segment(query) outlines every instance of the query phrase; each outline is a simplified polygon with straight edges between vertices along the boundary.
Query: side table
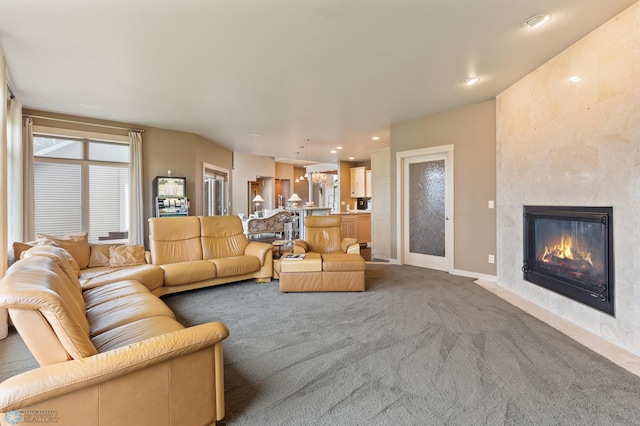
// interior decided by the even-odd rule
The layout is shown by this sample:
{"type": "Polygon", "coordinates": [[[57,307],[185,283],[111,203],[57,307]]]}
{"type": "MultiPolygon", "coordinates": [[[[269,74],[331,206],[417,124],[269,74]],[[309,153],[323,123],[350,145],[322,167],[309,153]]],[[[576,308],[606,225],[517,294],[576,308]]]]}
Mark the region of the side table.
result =
{"type": "Polygon", "coordinates": [[[281,251],[281,247],[287,245],[291,242],[287,240],[274,240],[272,244],[273,246],[277,246],[278,248],[278,252],[277,257],[274,258],[276,259],[280,259],[282,255],[281,251]]]}

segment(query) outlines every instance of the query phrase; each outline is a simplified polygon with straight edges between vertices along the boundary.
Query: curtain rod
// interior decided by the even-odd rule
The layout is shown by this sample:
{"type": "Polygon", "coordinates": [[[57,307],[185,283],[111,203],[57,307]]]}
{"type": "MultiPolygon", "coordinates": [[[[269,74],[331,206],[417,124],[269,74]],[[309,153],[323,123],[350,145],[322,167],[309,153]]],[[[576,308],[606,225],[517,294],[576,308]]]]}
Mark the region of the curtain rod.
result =
{"type": "Polygon", "coordinates": [[[7,84],[7,88],[10,95],[10,99],[14,99],[15,97],[15,96],[8,82],[7,84]]]}
{"type": "Polygon", "coordinates": [[[57,118],[41,116],[33,115],[26,115],[26,114],[22,117],[27,117],[48,120],[77,124],[93,126],[120,130],[124,130],[144,133],[146,131],[143,129],[135,129],[116,126],[107,125],[91,123],[84,122],[57,118]]]}

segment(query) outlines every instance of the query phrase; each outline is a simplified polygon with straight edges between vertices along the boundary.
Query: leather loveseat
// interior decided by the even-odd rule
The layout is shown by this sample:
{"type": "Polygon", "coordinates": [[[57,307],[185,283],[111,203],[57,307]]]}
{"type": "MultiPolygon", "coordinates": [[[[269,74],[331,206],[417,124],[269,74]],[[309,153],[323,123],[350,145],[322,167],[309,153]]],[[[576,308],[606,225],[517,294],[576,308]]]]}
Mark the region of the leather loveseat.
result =
{"type": "Polygon", "coordinates": [[[273,248],[271,244],[249,241],[244,234],[241,219],[236,216],[190,216],[182,217],[149,218],[149,233],[150,263],[159,266],[163,272],[163,284],[161,288],[152,291],[158,295],[243,280],[253,279],[257,282],[270,282],[273,274],[273,248]]]}
{"type": "Polygon", "coordinates": [[[177,425],[213,424],[224,416],[224,396],[222,342],[229,334],[223,323],[214,322],[186,328],[175,320],[173,312],[143,284],[135,280],[123,280],[83,289],[77,276],[79,268],[71,255],[60,247],[44,246],[32,248],[10,267],[0,284],[0,306],[8,308],[11,320],[41,367],[11,377],[0,384],[0,424],[53,423],[68,425],[138,425],[142,424],[177,425]]]}

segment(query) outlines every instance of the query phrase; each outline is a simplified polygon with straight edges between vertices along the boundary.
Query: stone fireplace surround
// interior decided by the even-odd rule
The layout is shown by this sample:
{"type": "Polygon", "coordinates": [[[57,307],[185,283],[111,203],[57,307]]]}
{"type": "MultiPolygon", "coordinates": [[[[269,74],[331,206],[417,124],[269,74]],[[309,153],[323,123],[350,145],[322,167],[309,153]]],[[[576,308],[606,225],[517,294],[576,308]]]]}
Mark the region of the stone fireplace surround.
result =
{"type": "Polygon", "coordinates": [[[550,323],[577,340],[609,358],[640,375],[640,210],[640,3],[637,3],[599,28],[499,95],[496,100],[497,234],[497,284],[486,286],[499,295],[550,323]],[[613,317],[523,280],[521,269],[523,260],[522,211],[524,205],[558,205],[613,206],[614,215],[616,296],[616,315],[613,317]],[[580,76],[579,82],[569,82],[571,76],[580,76]]]}

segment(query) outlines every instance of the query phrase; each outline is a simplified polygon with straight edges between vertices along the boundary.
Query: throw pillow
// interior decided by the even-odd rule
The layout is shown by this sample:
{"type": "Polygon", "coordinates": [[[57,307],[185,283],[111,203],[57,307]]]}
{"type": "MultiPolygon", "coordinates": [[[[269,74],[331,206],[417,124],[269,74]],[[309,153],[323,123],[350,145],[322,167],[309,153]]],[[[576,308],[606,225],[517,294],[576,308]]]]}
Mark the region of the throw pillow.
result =
{"type": "Polygon", "coordinates": [[[79,265],[80,269],[84,269],[88,266],[90,257],[90,248],[86,231],[81,233],[62,236],[55,236],[43,234],[38,234],[37,237],[38,241],[45,239],[52,241],[58,246],[65,249],[71,254],[79,265]]]}
{"type": "Polygon", "coordinates": [[[110,248],[113,247],[123,245],[121,244],[92,244],[90,247],[90,258],[89,262],[88,267],[106,267],[110,266],[110,248]]]}
{"type": "Polygon", "coordinates": [[[145,259],[144,246],[140,245],[123,245],[119,246],[113,246],[109,248],[110,255],[109,266],[112,267],[118,267],[139,265],[145,263],[145,259]]]}
{"type": "Polygon", "coordinates": [[[16,261],[21,259],[22,258],[22,254],[27,251],[31,248],[37,245],[37,241],[33,241],[31,242],[14,242],[13,245],[14,258],[16,261]]]}

